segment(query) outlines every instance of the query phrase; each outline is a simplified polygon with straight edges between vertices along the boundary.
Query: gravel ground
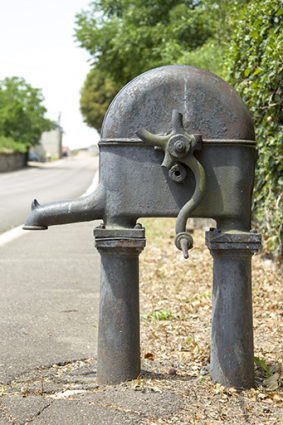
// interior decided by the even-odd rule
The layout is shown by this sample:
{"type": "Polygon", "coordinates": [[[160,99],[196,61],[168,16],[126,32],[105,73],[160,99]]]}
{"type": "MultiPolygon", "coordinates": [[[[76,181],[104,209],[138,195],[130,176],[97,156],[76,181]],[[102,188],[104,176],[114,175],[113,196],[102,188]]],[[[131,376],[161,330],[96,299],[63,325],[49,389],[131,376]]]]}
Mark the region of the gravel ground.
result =
{"type": "Polygon", "coordinates": [[[148,246],[140,256],[141,339],[142,372],[137,380],[113,386],[102,387],[96,384],[96,358],[76,360],[70,363],[45,366],[18,376],[8,385],[0,387],[0,425],[51,424],[85,425],[90,424],[138,424],[142,425],[183,424],[204,425],[229,424],[283,425],[283,389],[282,385],[283,339],[283,286],[282,277],[272,262],[268,261],[260,254],[253,257],[253,290],[256,388],[248,390],[244,389],[226,388],[212,381],[209,372],[212,276],[212,260],[208,249],[204,246],[204,230],[193,230],[195,248],[191,251],[189,260],[183,260],[181,253],[174,248],[174,220],[170,219],[140,220],[146,228],[148,246]]]}

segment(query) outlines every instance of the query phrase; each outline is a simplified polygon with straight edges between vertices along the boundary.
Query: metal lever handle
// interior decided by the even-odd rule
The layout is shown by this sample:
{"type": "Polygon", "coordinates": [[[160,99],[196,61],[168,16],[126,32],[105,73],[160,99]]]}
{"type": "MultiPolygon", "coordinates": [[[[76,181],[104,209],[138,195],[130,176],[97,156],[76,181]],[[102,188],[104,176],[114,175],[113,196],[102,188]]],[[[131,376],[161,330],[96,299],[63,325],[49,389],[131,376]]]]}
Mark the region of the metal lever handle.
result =
{"type": "Polygon", "coordinates": [[[204,196],[206,187],[206,179],[205,172],[201,164],[197,161],[195,157],[191,155],[191,156],[186,159],[185,163],[192,171],[195,177],[195,189],[193,194],[189,201],[182,207],[177,217],[176,226],[176,234],[180,233],[185,231],[186,227],[186,223],[191,213],[195,210],[202,200],[204,196]]]}
{"type": "Polygon", "coordinates": [[[204,197],[206,186],[206,179],[205,172],[202,166],[193,155],[193,153],[197,146],[197,140],[195,136],[187,133],[184,128],[183,123],[183,115],[176,110],[173,110],[172,117],[172,130],[170,134],[166,135],[155,135],[143,128],[136,131],[137,136],[142,140],[155,147],[158,147],[164,150],[165,154],[162,166],[170,169],[178,163],[182,163],[188,166],[192,171],[195,177],[195,189],[192,197],[181,209],[177,217],[176,226],[176,231],[175,244],[178,249],[182,250],[184,258],[188,258],[188,250],[193,247],[193,240],[190,234],[186,233],[186,222],[192,212],[200,203],[204,197]]]}

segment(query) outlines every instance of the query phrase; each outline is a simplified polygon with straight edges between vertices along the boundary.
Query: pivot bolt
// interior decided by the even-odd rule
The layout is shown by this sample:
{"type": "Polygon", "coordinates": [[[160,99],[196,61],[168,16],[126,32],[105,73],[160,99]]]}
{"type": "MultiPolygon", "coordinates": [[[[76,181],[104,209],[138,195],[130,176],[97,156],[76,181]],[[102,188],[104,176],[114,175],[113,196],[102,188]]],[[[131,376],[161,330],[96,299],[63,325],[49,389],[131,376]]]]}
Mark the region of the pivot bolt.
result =
{"type": "Polygon", "coordinates": [[[175,146],[176,151],[180,153],[184,152],[186,150],[186,146],[184,142],[180,140],[179,140],[177,141],[176,141],[174,146],[175,146]]]}

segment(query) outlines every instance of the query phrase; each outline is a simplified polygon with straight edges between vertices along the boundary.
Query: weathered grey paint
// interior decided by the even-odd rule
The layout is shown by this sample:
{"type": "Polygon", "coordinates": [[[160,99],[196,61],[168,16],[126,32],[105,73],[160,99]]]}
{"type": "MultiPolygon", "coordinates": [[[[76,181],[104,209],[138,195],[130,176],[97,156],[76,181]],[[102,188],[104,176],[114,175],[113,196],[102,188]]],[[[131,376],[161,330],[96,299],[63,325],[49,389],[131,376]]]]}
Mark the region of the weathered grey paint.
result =
{"type": "Polygon", "coordinates": [[[251,256],[261,248],[261,239],[260,235],[252,233],[223,234],[215,229],[211,229],[206,235],[206,243],[213,258],[213,285],[211,347],[210,370],[212,379],[227,387],[250,388],[254,386],[254,358],[253,335],[252,300],[251,261],[251,256]]]}
{"type": "Polygon", "coordinates": [[[252,367],[252,336],[250,282],[250,258],[253,251],[260,247],[259,241],[254,246],[245,238],[250,237],[251,199],[254,178],[255,156],[254,128],[248,110],[239,96],[228,84],[215,75],[197,68],[185,66],[169,66],[156,69],[141,75],[125,86],[112,102],[105,117],[102,129],[102,138],[99,144],[100,154],[100,180],[98,190],[89,197],[43,205],[33,202],[32,209],[23,228],[40,230],[52,225],[103,218],[105,228],[95,230],[96,245],[102,257],[98,374],[100,383],[114,383],[137,377],[139,370],[138,264],[138,254],[144,245],[143,236],[132,233],[138,218],[147,217],[178,216],[176,228],[181,236],[176,242],[185,254],[192,241],[185,236],[186,213],[191,217],[213,218],[226,237],[215,249],[215,237],[208,237],[209,247],[215,259],[215,273],[213,317],[213,337],[212,368],[214,379],[228,385],[250,386],[253,382],[253,374],[245,381],[244,374],[249,374],[252,367]],[[235,304],[233,312],[237,326],[228,323],[227,330],[221,331],[228,315],[227,305],[238,295],[243,302],[247,321],[239,320],[244,312],[240,302],[235,304]],[[222,351],[227,339],[232,355],[227,357],[222,351]],[[229,279],[229,261],[236,277],[229,279]],[[166,140],[165,144],[157,143],[159,150],[153,147],[155,140],[166,140]],[[233,330],[237,347],[230,346],[233,330]],[[243,359],[236,364],[233,358],[241,353],[243,359]],[[239,335],[243,331],[247,338],[243,344],[239,335]],[[183,154],[182,143],[185,143],[188,156],[183,154]],[[196,197],[192,207],[190,200],[196,197]],[[243,354],[247,349],[247,360],[243,354]],[[174,125],[174,115],[178,118],[174,125]],[[130,339],[135,344],[131,348],[130,339]]]}
{"type": "Polygon", "coordinates": [[[94,230],[95,244],[101,256],[101,279],[98,339],[98,355],[97,378],[100,384],[114,384],[137,378],[140,373],[140,337],[139,326],[140,322],[139,303],[139,262],[138,257],[145,245],[145,233],[143,228],[138,226],[134,229],[122,230],[114,232],[100,227],[94,230]]]}
{"type": "Polygon", "coordinates": [[[223,231],[234,230],[248,231],[250,227],[250,214],[251,196],[254,178],[255,148],[253,125],[247,109],[240,97],[229,85],[218,77],[208,72],[197,68],[185,66],[169,66],[156,69],[141,75],[125,86],[112,102],[105,117],[102,129],[102,138],[99,144],[100,154],[100,182],[97,192],[88,198],[88,206],[84,200],[71,200],[45,206],[34,203],[32,212],[26,222],[26,226],[40,229],[63,222],[86,221],[102,218],[107,227],[132,227],[140,216],[177,216],[181,208],[186,204],[193,194],[195,185],[194,174],[186,166],[187,176],[182,182],[171,180],[170,171],[160,167],[165,154],[137,138],[136,131],[143,127],[154,134],[166,135],[172,128],[172,113],[174,109],[182,114],[186,133],[201,134],[202,138],[201,150],[196,150],[193,155],[205,170],[207,185],[204,197],[199,206],[191,213],[192,217],[214,218],[223,231]],[[97,198],[101,199],[103,193],[103,199],[97,206],[97,198]],[[84,212],[80,215],[80,201],[84,212]]]}

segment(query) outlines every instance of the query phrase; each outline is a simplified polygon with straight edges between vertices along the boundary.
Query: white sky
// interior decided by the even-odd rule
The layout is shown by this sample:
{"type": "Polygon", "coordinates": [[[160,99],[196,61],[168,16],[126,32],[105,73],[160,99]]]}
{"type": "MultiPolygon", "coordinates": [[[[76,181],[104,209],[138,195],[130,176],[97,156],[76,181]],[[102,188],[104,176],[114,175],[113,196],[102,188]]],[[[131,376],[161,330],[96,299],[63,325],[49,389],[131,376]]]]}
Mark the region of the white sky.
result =
{"type": "Polygon", "coordinates": [[[99,139],[97,132],[84,124],[79,108],[80,91],[91,65],[87,61],[90,57],[86,51],[78,46],[73,39],[75,14],[88,8],[89,0],[1,0],[0,5],[0,79],[13,76],[22,77],[33,87],[41,89],[45,100],[44,104],[47,109],[46,117],[56,121],[61,111],[61,125],[65,133],[63,137],[63,145],[71,148],[86,147],[96,143],[99,139]]]}

